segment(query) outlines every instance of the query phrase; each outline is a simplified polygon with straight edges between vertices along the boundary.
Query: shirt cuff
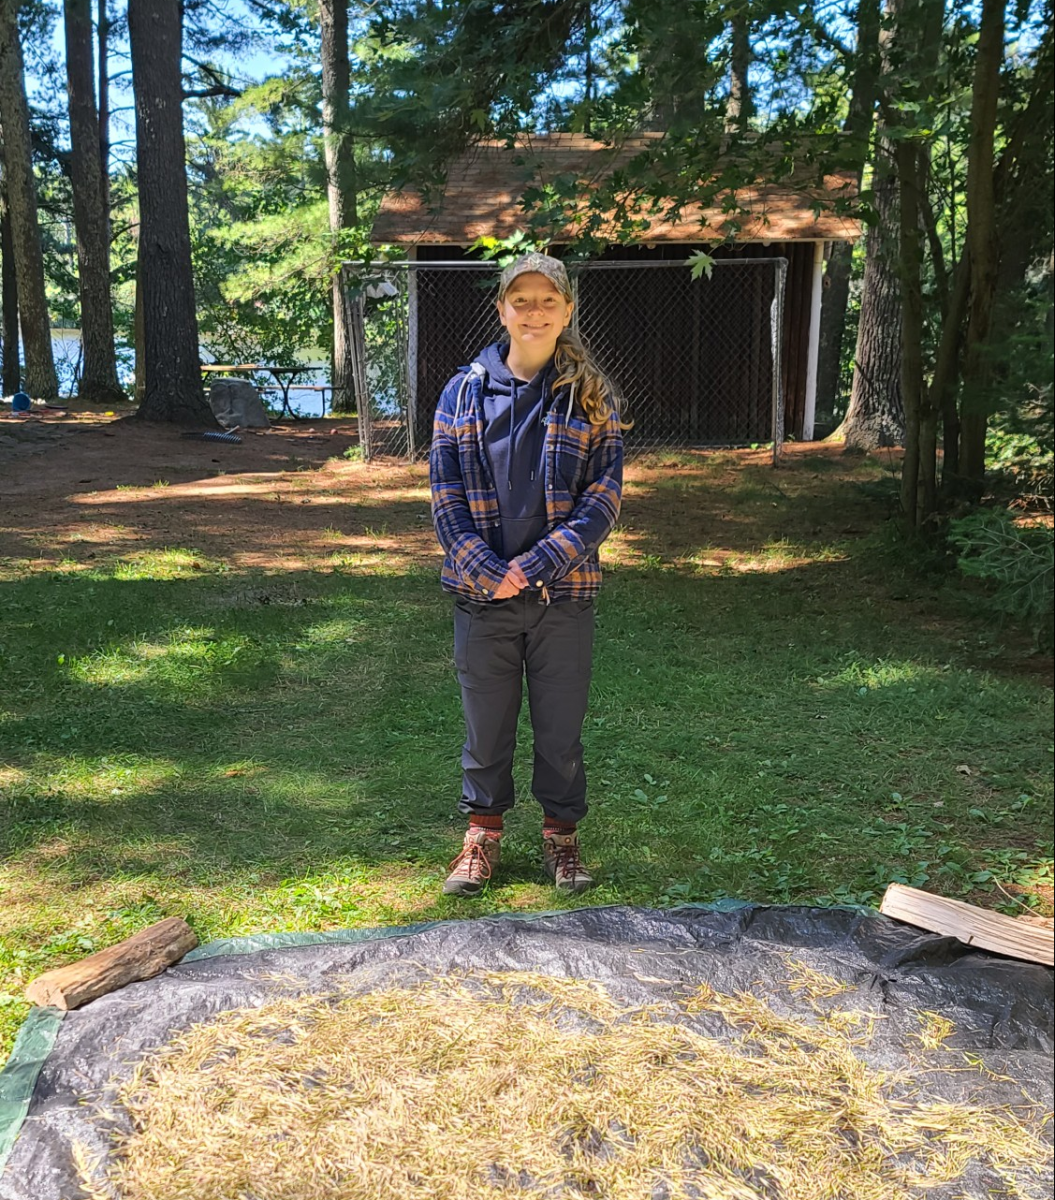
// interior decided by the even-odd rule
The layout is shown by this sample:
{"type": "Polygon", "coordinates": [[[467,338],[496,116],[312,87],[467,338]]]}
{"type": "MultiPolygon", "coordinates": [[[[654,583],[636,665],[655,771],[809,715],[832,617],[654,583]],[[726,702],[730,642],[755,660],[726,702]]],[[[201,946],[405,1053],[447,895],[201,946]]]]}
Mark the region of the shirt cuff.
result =
{"type": "Polygon", "coordinates": [[[489,564],[481,565],[472,581],[472,586],[485,597],[489,599],[504,581],[508,567],[495,557],[496,569],[489,564]]]}
{"type": "Polygon", "coordinates": [[[534,591],[540,591],[554,581],[558,569],[549,556],[540,546],[536,545],[525,554],[519,557],[517,561],[528,580],[529,588],[534,591]]]}

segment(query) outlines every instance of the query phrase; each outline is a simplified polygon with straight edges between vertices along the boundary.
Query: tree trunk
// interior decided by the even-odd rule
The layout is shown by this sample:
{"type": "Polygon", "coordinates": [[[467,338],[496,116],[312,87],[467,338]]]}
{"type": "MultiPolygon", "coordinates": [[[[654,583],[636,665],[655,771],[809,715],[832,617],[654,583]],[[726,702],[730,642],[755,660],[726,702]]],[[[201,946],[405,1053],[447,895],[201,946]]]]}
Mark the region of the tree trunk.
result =
{"type": "Polygon", "coordinates": [[[140,232],[139,241],[144,329],[145,389],[138,415],[141,419],[213,427],[217,425],[202,388],[191,256],[184,139],[182,124],[181,29],[182,6],[179,0],[130,0],[128,13],[135,101],[140,232]]]}
{"type": "Polygon", "coordinates": [[[357,224],[357,185],[354,157],[354,144],[349,127],[349,108],[350,68],[348,50],[348,19],[347,0],[319,0],[321,35],[324,151],[331,235],[334,254],[332,292],[333,329],[332,405],[333,411],[350,412],[356,405],[350,323],[341,281],[339,233],[357,224]]]}
{"type": "Polygon", "coordinates": [[[0,254],[2,258],[2,296],[0,300],[2,304],[2,384],[3,394],[10,396],[21,388],[21,375],[17,281],[15,273],[13,239],[6,198],[6,188],[0,176],[0,254]]]}
{"type": "Polygon", "coordinates": [[[952,492],[959,471],[960,419],[956,392],[964,321],[967,308],[970,270],[967,255],[964,251],[955,268],[947,308],[945,312],[929,391],[931,406],[942,415],[943,460],[942,465],[942,491],[948,494],[952,492]]]}
{"type": "MultiPolygon", "coordinates": [[[[923,281],[924,211],[926,203],[929,163],[928,109],[936,93],[934,75],[940,49],[944,7],[943,0],[891,0],[889,9],[896,19],[895,31],[885,46],[885,66],[894,63],[883,104],[885,118],[898,125],[894,156],[898,187],[899,223],[899,269],[901,298],[902,394],[906,423],[905,451],[900,502],[908,529],[919,530],[937,509],[938,412],[925,379],[923,281]]],[[[935,270],[943,269],[941,262],[934,262],[935,270]]]]}
{"type": "Polygon", "coordinates": [[[98,120],[99,126],[99,161],[101,176],[103,210],[106,228],[106,244],[109,249],[111,216],[110,207],[110,180],[109,171],[110,149],[109,121],[110,113],[108,57],[108,41],[110,25],[108,13],[108,0],[99,0],[97,31],[99,98],[98,120]]]}
{"type": "Polygon", "coordinates": [[[50,322],[46,296],[43,257],[32,163],[28,109],[25,90],[23,62],[17,22],[19,0],[0,0],[0,113],[8,204],[11,224],[23,346],[25,354],[25,386],[32,396],[54,400],[58,395],[58,384],[52,352],[50,322]]]}
{"type": "Polygon", "coordinates": [[[750,35],[750,21],[746,11],[740,11],[733,17],[730,27],[730,82],[725,114],[725,130],[742,132],[748,129],[753,109],[749,80],[749,70],[751,58],[750,35]]]}
{"type": "Polygon", "coordinates": [[[991,326],[999,263],[994,174],[994,144],[1005,21],[1003,0],[983,0],[972,95],[967,181],[967,245],[970,262],[970,292],[961,411],[961,437],[960,472],[976,500],[980,499],[984,481],[987,414],[992,367],[986,352],[991,326]]]}
{"type": "Polygon", "coordinates": [[[822,301],[818,356],[817,407],[818,413],[834,413],[838,407],[841,393],[842,355],[852,270],[853,244],[848,242],[833,242],[829,253],[822,282],[822,301]]]}
{"type": "Polygon", "coordinates": [[[866,233],[865,265],[850,404],[842,425],[833,437],[843,439],[848,447],[873,449],[903,444],[905,436],[905,414],[901,386],[902,337],[900,285],[898,275],[898,183],[891,164],[892,148],[882,137],[878,146],[873,183],[873,205],[877,217],[866,233]]]}
{"type": "Polygon", "coordinates": [[[67,72],[71,146],[71,176],[78,259],[83,367],[78,393],[80,399],[97,404],[109,404],[125,399],[117,378],[110,285],[108,227],[102,192],[102,170],[99,158],[100,135],[95,100],[91,0],[64,0],[67,72]]]}
{"type": "MultiPolygon", "coordinates": [[[[860,190],[864,166],[869,157],[877,88],[880,15],[879,0],[858,0],[854,81],[852,86],[848,115],[843,128],[844,137],[853,155],[856,184],[860,190]]],[[[840,393],[843,342],[850,287],[853,249],[849,243],[838,242],[834,244],[824,275],[818,365],[818,405],[833,411],[840,393]]]]}
{"type": "Polygon", "coordinates": [[[902,510],[909,528],[918,528],[936,508],[936,417],[926,400],[923,355],[922,351],[924,322],[922,283],[922,253],[920,229],[921,152],[916,142],[904,137],[898,142],[895,150],[899,188],[899,258],[901,279],[902,379],[901,386],[906,422],[905,453],[902,478],[901,499],[902,510]]]}
{"type": "Polygon", "coordinates": [[[136,269],[133,316],[134,372],[134,402],[141,407],[145,396],[146,386],[146,361],[143,292],[143,277],[141,243],[137,229],[136,248],[136,269]]]}

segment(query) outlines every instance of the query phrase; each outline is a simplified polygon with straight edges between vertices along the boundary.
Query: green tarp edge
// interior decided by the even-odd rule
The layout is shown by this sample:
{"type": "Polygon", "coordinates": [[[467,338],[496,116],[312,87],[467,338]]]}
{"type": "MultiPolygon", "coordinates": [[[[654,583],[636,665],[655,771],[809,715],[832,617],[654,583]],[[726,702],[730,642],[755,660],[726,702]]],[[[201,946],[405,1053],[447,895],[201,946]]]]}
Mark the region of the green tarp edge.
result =
{"type": "Polygon", "coordinates": [[[0,1074],[0,1172],[2,1172],[24,1121],[39,1072],[54,1046],[64,1014],[61,1010],[49,1007],[32,1008],[18,1032],[10,1059],[0,1074]]]}
{"type": "MultiPolygon", "coordinates": [[[[55,1008],[33,1008],[18,1033],[9,1060],[0,1072],[0,1174],[24,1122],[38,1076],[55,1043],[64,1014],[55,1008]]],[[[408,936],[430,929],[463,922],[466,917],[407,925],[320,932],[263,933],[213,941],[191,951],[180,961],[189,962],[216,957],[249,954],[267,950],[327,943],[353,943],[408,936]]],[[[678,905],[679,909],[724,912],[752,906],[749,902],[728,898],[711,903],[690,903],[678,905]]],[[[487,915],[526,923],[559,915],[566,909],[542,912],[516,913],[496,913],[487,915]]],[[[876,910],[857,906],[837,906],[852,908],[864,915],[877,915],[876,910]]],[[[599,907],[624,907],[619,904],[599,907]]]]}

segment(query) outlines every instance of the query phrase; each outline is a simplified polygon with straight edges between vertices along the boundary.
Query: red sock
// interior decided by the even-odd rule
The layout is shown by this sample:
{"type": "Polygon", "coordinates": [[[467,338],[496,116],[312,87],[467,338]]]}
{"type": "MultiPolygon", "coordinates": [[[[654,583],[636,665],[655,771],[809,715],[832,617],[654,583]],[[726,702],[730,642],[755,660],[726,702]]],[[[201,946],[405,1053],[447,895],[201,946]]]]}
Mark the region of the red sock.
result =
{"type": "Polygon", "coordinates": [[[543,835],[552,834],[559,834],[564,835],[576,833],[577,823],[562,822],[548,817],[545,817],[543,827],[543,835]]]}
{"type": "Polygon", "coordinates": [[[473,814],[470,817],[470,827],[482,828],[500,833],[503,829],[503,817],[501,814],[494,816],[484,816],[473,814]]]}

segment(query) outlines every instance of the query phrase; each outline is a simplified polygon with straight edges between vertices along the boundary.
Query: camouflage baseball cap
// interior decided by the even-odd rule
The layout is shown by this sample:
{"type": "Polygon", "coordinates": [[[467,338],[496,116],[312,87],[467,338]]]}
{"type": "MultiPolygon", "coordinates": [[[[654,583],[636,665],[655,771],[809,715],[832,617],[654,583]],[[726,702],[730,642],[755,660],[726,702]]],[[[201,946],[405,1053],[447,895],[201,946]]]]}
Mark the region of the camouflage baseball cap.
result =
{"type": "Polygon", "coordinates": [[[500,277],[499,290],[499,298],[503,297],[511,285],[519,276],[529,273],[538,273],[543,275],[570,301],[573,295],[567,272],[561,260],[551,256],[533,251],[522,256],[504,269],[500,277]]]}

